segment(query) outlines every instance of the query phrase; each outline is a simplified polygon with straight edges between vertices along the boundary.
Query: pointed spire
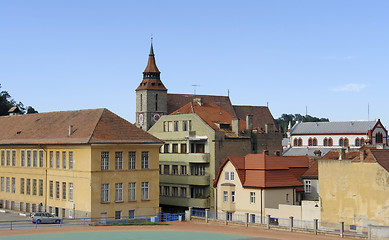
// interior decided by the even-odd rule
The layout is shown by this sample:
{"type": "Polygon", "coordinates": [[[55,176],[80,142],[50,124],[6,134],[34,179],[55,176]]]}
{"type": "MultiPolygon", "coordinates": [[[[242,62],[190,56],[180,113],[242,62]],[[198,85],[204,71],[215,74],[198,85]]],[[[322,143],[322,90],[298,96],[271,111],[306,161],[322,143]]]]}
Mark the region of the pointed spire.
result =
{"type": "Polygon", "coordinates": [[[151,37],[151,45],[150,52],[149,56],[154,56],[153,43],[153,37],[151,37]]]}

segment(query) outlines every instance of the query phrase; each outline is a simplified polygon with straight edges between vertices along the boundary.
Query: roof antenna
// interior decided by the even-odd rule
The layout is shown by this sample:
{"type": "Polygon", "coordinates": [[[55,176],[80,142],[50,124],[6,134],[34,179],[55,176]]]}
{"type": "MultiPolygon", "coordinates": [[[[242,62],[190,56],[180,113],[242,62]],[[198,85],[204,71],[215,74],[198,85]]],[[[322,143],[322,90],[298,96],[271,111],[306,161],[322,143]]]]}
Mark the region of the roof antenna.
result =
{"type": "Polygon", "coordinates": [[[229,96],[230,90],[228,88],[228,98],[229,96]]]}
{"type": "Polygon", "coordinates": [[[201,85],[192,85],[193,88],[194,86],[194,95],[196,95],[196,88],[201,85]]]}

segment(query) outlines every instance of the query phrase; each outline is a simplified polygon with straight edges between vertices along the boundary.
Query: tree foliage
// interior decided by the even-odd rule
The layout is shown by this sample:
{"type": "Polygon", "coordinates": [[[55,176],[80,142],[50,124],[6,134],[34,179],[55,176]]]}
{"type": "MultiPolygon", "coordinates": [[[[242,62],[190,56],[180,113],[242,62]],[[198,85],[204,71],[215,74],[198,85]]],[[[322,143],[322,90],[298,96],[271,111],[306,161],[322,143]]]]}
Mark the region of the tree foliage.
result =
{"type": "MultiPolygon", "coordinates": [[[[29,106],[26,108],[22,102],[16,102],[7,91],[1,91],[0,94],[0,116],[4,116],[9,114],[8,112],[10,108],[14,107],[18,107],[21,112],[25,114],[27,110],[27,114],[32,113],[37,113],[37,112],[33,107],[29,106]]],[[[1,88],[1,83],[0,85],[0,90],[1,88]]]]}
{"type": "Polygon", "coordinates": [[[281,127],[281,131],[284,132],[286,132],[287,131],[289,122],[291,122],[292,126],[298,121],[307,122],[329,122],[329,119],[327,118],[320,118],[308,115],[302,116],[304,115],[298,114],[282,114],[280,118],[275,119],[275,121],[278,127],[281,127]]]}

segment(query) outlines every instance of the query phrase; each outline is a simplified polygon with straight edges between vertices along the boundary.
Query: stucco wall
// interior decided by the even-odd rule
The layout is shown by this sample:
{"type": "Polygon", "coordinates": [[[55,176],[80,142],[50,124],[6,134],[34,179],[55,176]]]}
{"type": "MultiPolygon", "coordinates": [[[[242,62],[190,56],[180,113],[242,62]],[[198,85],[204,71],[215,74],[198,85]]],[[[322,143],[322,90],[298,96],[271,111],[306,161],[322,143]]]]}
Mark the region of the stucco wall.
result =
{"type": "Polygon", "coordinates": [[[320,197],[322,204],[322,210],[321,214],[323,222],[338,223],[343,220],[346,224],[365,226],[369,224],[389,225],[389,173],[377,163],[357,162],[353,162],[349,160],[319,160],[319,179],[320,197]]]}

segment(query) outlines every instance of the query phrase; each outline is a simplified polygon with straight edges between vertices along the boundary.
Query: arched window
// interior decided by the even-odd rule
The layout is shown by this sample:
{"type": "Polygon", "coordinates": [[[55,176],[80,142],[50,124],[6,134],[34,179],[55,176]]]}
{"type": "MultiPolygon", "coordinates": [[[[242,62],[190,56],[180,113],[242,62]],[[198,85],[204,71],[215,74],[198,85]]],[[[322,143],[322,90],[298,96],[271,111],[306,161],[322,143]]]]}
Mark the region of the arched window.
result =
{"type": "Polygon", "coordinates": [[[298,140],[296,139],[294,139],[294,146],[298,146],[298,140]]]}
{"type": "Polygon", "coordinates": [[[360,139],[358,138],[356,138],[355,142],[355,146],[360,146],[360,139]]]}
{"type": "Polygon", "coordinates": [[[383,143],[383,135],[382,134],[378,132],[376,135],[376,143],[383,143]]]}
{"type": "Polygon", "coordinates": [[[360,143],[361,146],[363,146],[365,142],[364,138],[361,138],[360,143]]]}
{"type": "Polygon", "coordinates": [[[345,138],[344,141],[344,147],[348,147],[349,143],[349,142],[348,138],[345,138]]]}
{"type": "Polygon", "coordinates": [[[328,142],[328,146],[333,146],[333,142],[332,138],[329,138],[328,142]]]}
{"type": "Polygon", "coordinates": [[[340,138],[339,142],[339,146],[343,146],[344,143],[343,138],[340,138]]]}
{"type": "Polygon", "coordinates": [[[298,140],[298,146],[302,146],[302,139],[300,137],[298,140]]]}
{"type": "Polygon", "coordinates": [[[313,140],[313,146],[317,146],[317,139],[315,137],[313,140]]]}
{"type": "Polygon", "coordinates": [[[308,146],[312,146],[313,142],[312,143],[312,138],[309,138],[308,142],[308,146]]]}
{"type": "Polygon", "coordinates": [[[324,147],[325,146],[328,146],[328,139],[326,137],[323,142],[324,147]]]}

